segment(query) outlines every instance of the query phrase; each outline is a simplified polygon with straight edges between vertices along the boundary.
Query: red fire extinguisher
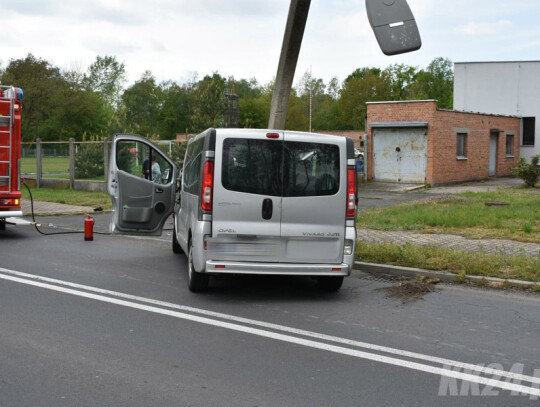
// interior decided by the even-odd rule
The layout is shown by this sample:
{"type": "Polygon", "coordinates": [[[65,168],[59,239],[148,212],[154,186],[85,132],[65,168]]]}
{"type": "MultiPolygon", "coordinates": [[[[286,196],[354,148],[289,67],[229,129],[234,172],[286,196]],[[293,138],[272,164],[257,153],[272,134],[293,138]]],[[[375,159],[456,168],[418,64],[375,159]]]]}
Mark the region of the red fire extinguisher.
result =
{"type": "Polygon", "coordinates": [[[92,241],[93,239],[93,233],[94,219],[88,214],[87,213],[87,217],[84,222],[84,240],[87,241],[92,241]]]}

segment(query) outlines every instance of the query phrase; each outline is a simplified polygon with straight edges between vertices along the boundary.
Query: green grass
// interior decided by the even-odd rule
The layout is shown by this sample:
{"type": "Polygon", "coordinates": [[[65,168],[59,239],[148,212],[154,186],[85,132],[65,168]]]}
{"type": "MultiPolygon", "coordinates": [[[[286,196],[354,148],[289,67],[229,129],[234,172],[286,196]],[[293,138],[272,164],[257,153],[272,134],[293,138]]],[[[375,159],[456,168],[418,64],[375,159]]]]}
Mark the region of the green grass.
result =
{"type": "MultiPolygon", "coordinates": [[[[43,188],[37,189],[31,188],[32,194],[35,201],[42,201],[81,206],[87,206],[92,208],[100,206],[104,209],[111,209],[112,207],[111,200],[108,194],[103,192],[80,191],[67,189],[59,189],[43,188]]],[[[26,200],[30,199],[28,192],[25,187],[22,190],[22,198],[26,200]]]]}
{"type": "Polygon", "coordinates": [[[441,271],[447,271],[463,277],[465,275],[474,275],[507,279],[515,279],[534,282],[540,282],[540,258],[535,258],[523,256],[492,255],[480,253],[461,251],[439,247],[416,246],[411,244],[401,246],[389,243],[365,243],[358,240],[356,248],[356,254],[357,260],[372,263],[387,264],[441,271]]]}
{"type": "MultiPolygon", "coordinates": [[[[52,178],[69,179],[69,174],[47,176],[48,173],[69,173],[69,157],[44,157],[42,161],[42,172],[44,178],[52,178]]],[[[36,165],[36,159],[32,157],[21,158],[21,168],[22,174],[34,174],[37,172],[36,165]]],[[[86,178],[84,179],[103,181],[104,179],[104,175],[96,177],[86,178]]]]}
{"type": "Polygon", "coordinates": [[[472,237],[487,236],[512,239],[527,242],[540,243],[540,194],[522,189],[515,189],[481,193],[465,193],[443,199],[432,199],[394,206],[387,208],[373,209],[360,212],[358,216],[358,227],[387,230],[413,230],[431,233],[448,233],[468,235],[472,237]],[[509,206],[486,206],[484,202],[508,202],[509,206]]]}
{"type": "MultiPolygon", "coordinates": [[[[44,157],[42,160],[42,171],[44,174],[46,173],[69,172],[69,168],[70,162],[69,157],[44,157]]],[[[21,170],[23,174],[33,173],[37,173],[36,164],[36,159],[32,157],[21,158],[21,170]]]]}

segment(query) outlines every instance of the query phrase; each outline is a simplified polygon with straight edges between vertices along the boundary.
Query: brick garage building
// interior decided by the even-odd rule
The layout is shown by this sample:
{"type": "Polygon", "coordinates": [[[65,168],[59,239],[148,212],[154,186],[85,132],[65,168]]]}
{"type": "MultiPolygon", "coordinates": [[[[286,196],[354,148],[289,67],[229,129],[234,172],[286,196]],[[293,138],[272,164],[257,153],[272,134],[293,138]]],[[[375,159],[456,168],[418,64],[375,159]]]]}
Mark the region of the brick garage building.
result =
{"type": "Polygon", "coordinates": [[[375,102],[367,104],[367,158],[368,162],[367,175],[368,179],[376,181],[411,183],[442,184],[485,179],[491,176],[511,176],[511,168],[518,165],[519,155],[521,118],[517,117],[454,111],[438,109],[436,99],[424,101],[392,102],[375,102]]]}
{"type": "Polygon", "coordinates": [[[326,131],[314,130],[316,133],[334,135],[351,138],[353,141],[355,148],[363,150],[364,144],[365,132],[362,130],[355,130],[333,131],[326,131]]]}

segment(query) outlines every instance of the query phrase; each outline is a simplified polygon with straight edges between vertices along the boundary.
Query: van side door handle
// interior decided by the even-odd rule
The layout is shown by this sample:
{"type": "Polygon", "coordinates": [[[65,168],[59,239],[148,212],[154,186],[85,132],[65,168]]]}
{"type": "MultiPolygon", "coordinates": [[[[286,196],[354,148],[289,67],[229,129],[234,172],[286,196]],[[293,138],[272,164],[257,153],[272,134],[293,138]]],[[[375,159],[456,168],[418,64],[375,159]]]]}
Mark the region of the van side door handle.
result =
{"type": "Polygon", "coordinates": [[[262,209],[262,215],[263,219],[268,220],[272,219],[273,211],[273,203],[272,199],[268,198],[267,198],[263,200],[262,209]]]}

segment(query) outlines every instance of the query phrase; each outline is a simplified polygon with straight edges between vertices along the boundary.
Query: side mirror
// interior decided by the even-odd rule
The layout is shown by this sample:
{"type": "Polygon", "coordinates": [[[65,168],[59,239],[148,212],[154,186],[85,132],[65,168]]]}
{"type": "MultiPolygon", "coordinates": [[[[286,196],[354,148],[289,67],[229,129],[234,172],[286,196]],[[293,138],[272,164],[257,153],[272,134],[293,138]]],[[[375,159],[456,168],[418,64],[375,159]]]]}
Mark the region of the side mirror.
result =
{"type": "Polygon", "coordinates": [[[168,168],[166,168],[163,172],[162,178],[165,183],[168,183],[170,180],[169,175],[170,177],[170,169],[168,168]]]}
{"type": "Polygon", "coordinates": [[[369,21],[381,49],[384,54],[389,55],[393,55],[410,52],[420,49],[421,45],[421,39],[417,25],[411,10],[406,0],[366,0],[366,9],[369,21]]]}

